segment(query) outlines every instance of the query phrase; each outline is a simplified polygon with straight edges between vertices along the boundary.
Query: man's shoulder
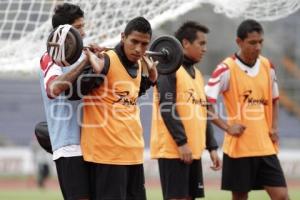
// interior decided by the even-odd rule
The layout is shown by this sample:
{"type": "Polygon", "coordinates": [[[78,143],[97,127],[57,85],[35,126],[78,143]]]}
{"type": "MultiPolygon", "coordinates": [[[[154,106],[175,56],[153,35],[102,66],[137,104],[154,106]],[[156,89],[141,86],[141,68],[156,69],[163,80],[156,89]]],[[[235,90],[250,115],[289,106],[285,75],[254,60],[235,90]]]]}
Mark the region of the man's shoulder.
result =
{"type": "Polygon", "coordinates": [[[54,63],[53,62],[51,58],[47,52],[45,53],[44,53],[40,60],[40,67],[42,71],[46,71],[49,66],[50,66],[54,63]]]}
{"type": "Polygon", "coordinates": [[[272,70],[275,70],[275,67],[270,59],[262,55],[259,55],[259,58],[260,60],[263,64],[264,65],[272,70]]]}
{"type": "Polygon", "coordinates": [[[225,57],[219,65],[223,65],[224,67],[229,68],[233,65],[234,65],[234,64],[237,59],[238,58],[234,55],[236,54],[232,54],[232,55],[225,57]]]}

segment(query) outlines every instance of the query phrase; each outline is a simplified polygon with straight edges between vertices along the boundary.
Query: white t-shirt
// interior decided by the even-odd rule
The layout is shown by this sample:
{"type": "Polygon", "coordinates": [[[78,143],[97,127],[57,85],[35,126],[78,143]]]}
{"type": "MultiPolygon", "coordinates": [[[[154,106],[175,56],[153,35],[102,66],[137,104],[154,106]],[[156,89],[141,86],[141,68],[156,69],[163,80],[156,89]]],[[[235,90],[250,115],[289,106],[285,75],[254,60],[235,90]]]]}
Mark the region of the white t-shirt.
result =
{"type": "MultiPolygon", "coordinates": [[[[230,75],[230,71],[227,65],[223,63],[222,63],[217,66],[217,67],[212,74],[206,86],[205,87],[205,92],[209,102],[214,103],[215,103],[218,98],[219,94],[225,92],[229,87],[230,75]]],[[[238,66],[249,76],[253,77],[257,75],[259,72],[260,66],[259,57],[256,61],[256,62],[253,67],[250,67],[241,62],[236,56],[234,60],[238,66]]],[[[273,100],[279,98],[279,92],[277,80],[274,68],[270,68],[270,72],[272,81],[272,96],[273,100]]]]}

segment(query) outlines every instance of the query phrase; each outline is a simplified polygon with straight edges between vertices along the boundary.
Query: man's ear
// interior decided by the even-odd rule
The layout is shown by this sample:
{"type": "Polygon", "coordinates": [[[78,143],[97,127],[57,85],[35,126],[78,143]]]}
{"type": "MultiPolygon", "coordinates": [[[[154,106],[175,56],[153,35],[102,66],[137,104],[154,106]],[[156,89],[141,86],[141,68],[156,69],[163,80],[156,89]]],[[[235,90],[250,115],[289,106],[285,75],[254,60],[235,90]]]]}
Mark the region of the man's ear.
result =
{"type": "Polygon", "coordinates": [[[238,45],[240,48],[243,41],[241,38],[237,37],[236,40],[237,45],[238,45]]]}
{"type": "Polygon", "coordinates": [[[123,44],[125,40],[125,36],[126,37],[124,32],[122,32],[121,35],[121,41],[123,44]]]}
{"type": "Polygon", "coordinates": [[[188,47],[190,44],[190,43],[187,39],[183,39],[182,41],[182,45],[184,49],[188,47]]]}

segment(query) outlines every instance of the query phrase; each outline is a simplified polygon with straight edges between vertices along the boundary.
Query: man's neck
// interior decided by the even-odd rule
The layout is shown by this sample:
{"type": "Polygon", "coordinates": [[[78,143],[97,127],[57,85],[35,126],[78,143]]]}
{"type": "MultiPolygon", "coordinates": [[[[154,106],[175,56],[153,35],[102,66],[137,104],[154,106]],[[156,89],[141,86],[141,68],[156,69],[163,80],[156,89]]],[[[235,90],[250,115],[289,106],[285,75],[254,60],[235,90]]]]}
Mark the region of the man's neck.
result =
{"type": "Polygon", "coordinates": [[[255,60],[249,59],[245,56],[239,52],[234,55],[238,58],[236,59],[238,59],[245,65],[248,67],[252,68],[255,64],[256,62],[256,58],[255,60]]]}

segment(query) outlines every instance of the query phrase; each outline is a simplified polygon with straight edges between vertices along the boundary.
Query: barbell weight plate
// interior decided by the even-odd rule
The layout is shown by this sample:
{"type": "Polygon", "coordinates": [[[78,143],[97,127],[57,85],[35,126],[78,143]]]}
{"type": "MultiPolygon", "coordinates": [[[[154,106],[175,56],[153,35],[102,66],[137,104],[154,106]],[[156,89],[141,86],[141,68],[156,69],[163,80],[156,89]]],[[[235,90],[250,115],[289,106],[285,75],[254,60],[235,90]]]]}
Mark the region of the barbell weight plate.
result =
{"type": "MultiPolygon", "coordinates": [[[[65,59],[69,64],[70,65],[74,64],[80,57],[82,53],[83,48],[83,44],[82,39],[80,34],[75,28],[71,27],[67,34],[67,35],[64,42],[65,48],[64,52],[65,54],[65,59]]],[[[60,48],[59,46],[55,46],[55,44],[58,40],[59,38],[56,39],[56,41],[52,41],[53,36],[56,30],[55,28],[50,34],[47,41],[47,51],[50,56],[54,62],[60,66],[69,66],[57,61],[56,58],[53,57],[53,55],[50,55],[50,51],[51,47],[56,48],[60,48]],[[53,44],[54,42],[54,46],[53,44]]]]}
{"type": "Polygon", "coordinates": [[[47,122],[39,122],[35,127],[35,135],[37,139],[38,142],[43,149],[49,153],[53,154],[52,149],[52,147],[49,134],[47,122]]]}
{"type": "Polygon", "coordinates": [[[158,59],[159,63],[157,67],[158,73],[163,74],[169,74],[175,72],[182,65],[183,59],[183,51],[181,43],[174,37],[173,36],[169,36],[165,35],[167,36],[161,36],[154,40],[150,46],[149,50],[155,52],[167,51],[169,55],[163,56],[157,56],[153,55],[149,56],[151,57],[156,61],[158,59]]]}

